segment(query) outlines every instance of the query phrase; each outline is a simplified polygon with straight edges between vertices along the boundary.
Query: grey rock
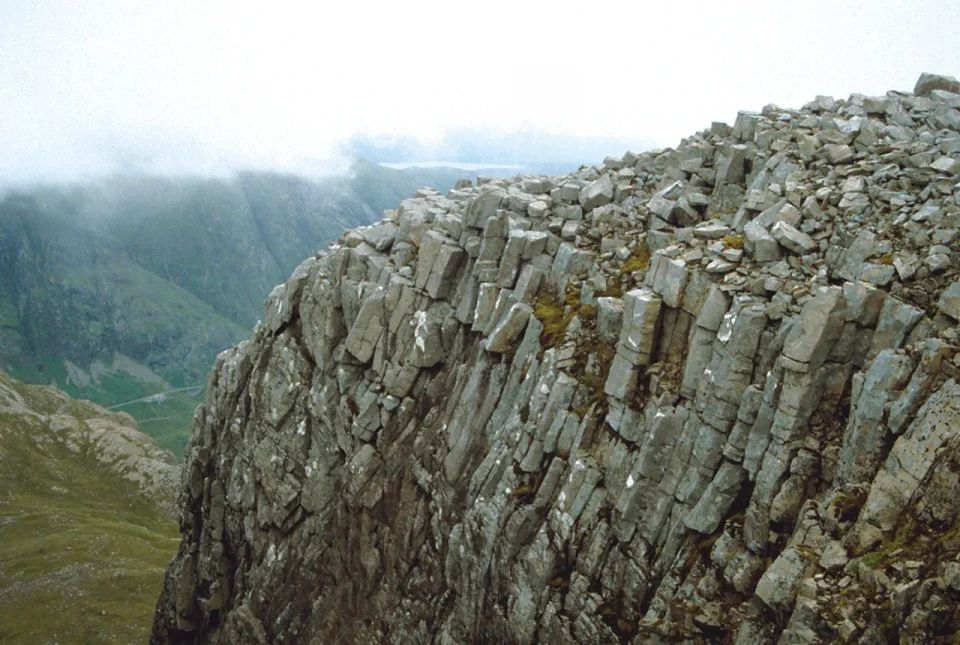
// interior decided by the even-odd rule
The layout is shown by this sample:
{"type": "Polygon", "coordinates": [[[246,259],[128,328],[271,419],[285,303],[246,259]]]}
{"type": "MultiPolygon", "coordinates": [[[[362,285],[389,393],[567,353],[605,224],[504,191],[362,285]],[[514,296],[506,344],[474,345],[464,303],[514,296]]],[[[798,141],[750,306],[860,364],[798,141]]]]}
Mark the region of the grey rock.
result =
{"type": "Polygon", "coordinates": [[[605,205],[613,201],[614,186],[608,175],[605,174],[597,180],[591,183],[582,189],[579,194],[579,202],[584,211],[588,212],[596,207],[605,205]]]}
{"type": "Polygon", "coordinates": [[[744,228],[744,232],[748,245],[748,250],[757,262],[762,263],[766,263],[779,261],[782,257],[782,251],[780,246],[774,237],[758,222],[752,221],[747,223],[744,228]]]}
{"type": "Polygon", "coordinates": [[[825,569],[832,571],[842,570],[850,560],[846,549],[839,541],[831,540],[825,546],[819,560],[819,565],[825,569]]]}
{"type": "Polygon", "coordinates": [[[664,303],[669,307],[676,308],[680,306],[687,279],[686,263],[682,260],[671,259],[662,253],[657,251],[651,259],[651,264],[644,283],[650,287],[653,292],[662,297],[664,303]]]}
{"type": "Polygon", "coordinates": [[[380,252],[385,252],[390,249],[399,230],[398,226],[391,222],[383,222],[376,225],[360,229],[359,232],[365,242],[380,252]]]}
{"type": "Polygon", "coordinates": [[[942,156],[930,164],[930,168],[951,176],[960,174],[960,159],[956,159],[946,156],[942,156]]]}
{"type": "Polygon", "coordinates": [[[647,289],[639,289],[628,292],[623,299],[623,316],[618,351],[623,350],[630,358],[633,365],[647,365],[654,347],[657,325],[661,310],[662,300],[651,291],[647,289]]]}
{"type": "Polygon", "coordinates": [[[506,352],[519,337],[533,313],[533,309],[525,303],[515,303],[509,310],[504,318],[494,329],[488,338],[485,347],[487,351],[497,353],[506,352]]]}
{"type": "Polygon", "coordinates": [[[799,371],[809,371],[820,367],[826,359],[834,343],[840,336],[847,313],[847,304],[841,288],[833,287],[806,303],[802,310],[799,323],[794,325],[784,343],[783,356],[790,360],[790,367],[799,371]]]}
{"type": "Polygon", "coordinates": [[[893,297],[887,297],[884,301],[878,319],[876,332],[874,333],[868,357],[873,357],[884,349],[896,349],[902,346],[908,335],[923,317],[923,312],[915,307],[906,304],[893,297]]]}
{"type": "Polygon", "coordinates": [[[733,145],[726,153],[723,160],[718,169],[716,179],[717,184],[738,184],[743,182],[745,177],[746,146],[742,145],[733,145]]]}
{"type": "Polygon", "coordinates": [[[938,303],[938,310],[946,314],[955,320],[960,320],[960,281],[952,283],[943,293],[938,303]]]}
{"type": "Polygon", "coordinates": [[[598,332],[601,338],[606,341],[616,341],[619,339],[623,316],[623,303],[619,298],[603,297],[597,298],[598,324],[598,332]]]}
{"type": "Polygon", "coordinates": [[[742,484],[746,479],[746,471],[738,465],[725,461],[696,505],[685,518],[684,522],[688,528],[703,534],[711,534],[716,531],[722,519],[729,510],[736,498],[742,484]]]}
{"type": "Polygon", "coordinates": [[[453,275],[462,262],[466,254],[453,240],[433,231],[428,231],[422,238],[418,255],[417,264],[416,287],[425,290],[432,299],[446,298],[452,284],[453,275]]]}
{"type": "Polygon", "coordinates": [[[467,205],[464,217],[464,223],[475,228],[483,228],[488,219],[495,216],[501,204],[506,197],[506,193],[500,189],[484,190],[479,196],[470,201],[467,205]]]}
{"type": "Polygon", "coordinates": [[[930,96],[934,90],[942,90],[956,94],[960,92],[960,81],[953,77],[928,73],[922,73],[917,82],[914,89],[914,93],[918,96],[930,96]]]}
{"type": "Polygon", "coordinates": [[[783,246],[796,254],[803,255],[817,248],[816,244],[810,237],[783,221],[779,221],[773,225],[771,232],[772,237],[783,246]]]}
{"type": "Polygon", "coordinates": [[[789,546],[781,553],[763,575],[757,585],[755,593],[766,605],[774,609],[785,609],[791,606],[795,600],[797,587],[804,572],[808,566],[806,561],[795,546],[789,546]]]}
{"type": "MultiPolygon", "coordinates": [[[[673,149],[626,155],[558,177],[481,178],[444,196],[422,189],[374,227],[346,233],[338,245],[311,258],[268,298],[266,320],[245,344],[219,358],[193,425],[180,504],[184,540],[158,604],[154,642],[432,642],[615,643],[627,635],[634,642],[813,642],[827,634],[879,643],[881,628],[861,618],[892,594],[901,641],[919,641],[937,624],[955,624],[952,560],[909,543],[884,572],[851,555],[895,538],[905,519],[932,545],[960,512],[957,496],[958,310],[953,271],[960,201],[952,174],[960,147],[960,98],[934,86],[924,97],[896,91],[880,97],[821,98],[800,111],[770,106],[685,138],[673,149]],[[641,241],[653,252],[647,271],[622,269],[641,241]],[[825,611],[840,595],[854,611],[825,611]],[[608,286],[626,291],[622,298],[598,297],[608,286]]],[[[0,413],[15,397],[0,386],[0,413]]]]}
{"type": "Polygon", "coordinates": [[[936,463],[938,451],[960,432],[960,388],[955,381],[950,380],[928,399],[907,431],[897,440],[885,462],[874,480],[858,521],[873,524],[884,530],[890,530],[898,524],[902,514],[936,463]]]}

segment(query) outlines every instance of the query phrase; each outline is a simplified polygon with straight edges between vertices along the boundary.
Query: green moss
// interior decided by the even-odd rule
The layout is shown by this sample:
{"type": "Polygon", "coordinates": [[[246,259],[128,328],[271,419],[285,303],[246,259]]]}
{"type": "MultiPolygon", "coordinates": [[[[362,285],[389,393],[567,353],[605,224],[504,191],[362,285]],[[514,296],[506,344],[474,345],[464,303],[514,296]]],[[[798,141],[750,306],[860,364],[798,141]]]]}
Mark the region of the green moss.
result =
{"type": "Polygon", "coordinates": [[[638,242],[633,249],[630,256],[623,264],[620,269],[620,276],[631,275],[636,272],[645,270],[649,267],[651,256],[651,251],[645,239],[638,242]]]}
{"type": "Polygon", "coordinates": [[[855,521],[865,500],[863,494],[855,496],[840,492],[834,497],[833,504],[836,511],[836,516],[843,522],[855,521]]]}
{"type": "Polygon", "coordinates": [[[893,264],[894,260],[894,255],[891,253],[886,253],[881,255],[879,259],[880,264],[889,266],[893,264]]]}
{"type": "Polygon", "coordinates": [[[565,313],[565,308],[552,293],[546,293],[537,300],[534,309],[534,316],[542,323],[543,327],[540,336],[540,343],[543,350],[559,346],[564,339],[567,327],[575,314],[573,312],[565,313]]]}
{"type": "Polygon", "coordinates": [[[733,249],[740,250],[744,248],[745,243],[745,239],[743,236],[733,235],[728,235],[722,238],[722,240],[725,248],[729,249],[733,249]]]}
{"type": "Polygon", "coordinates": [[[605,288],[595,294],[597,298],[604,297],[620,298],[622,295],[622,290],[620,282],[620,276],[608,276],[605,288]]]}
{"type": "Polygon", "coordinates": [[[884,561],[887,553],[879,551],[874,551],[863,555],[860,559],[861,563],[862,563],[870,568],[875,569],[879,567],[884,561]]]}
{"type": "Polygon", "coordinates": [[[923,528],[912,513],[905,516],[897,527],[892,540],[885,539],[876,549],[859,557],[862,564],[874,569],[884,569],[895,559],[914,558],[923,560],[936,559],[943,559],[944,553],[938,548],[939,540],[931,546],[919,537],[923,534],[923,528]],[[898,556],[892,556],[895,552],[898,556]]]}
{"type": "Polygon", "coordinates": [[[547,584],[551,587],[557,589],[566,589],[569,585],[569,581],[559,576],[550,579],[547,584]]]}

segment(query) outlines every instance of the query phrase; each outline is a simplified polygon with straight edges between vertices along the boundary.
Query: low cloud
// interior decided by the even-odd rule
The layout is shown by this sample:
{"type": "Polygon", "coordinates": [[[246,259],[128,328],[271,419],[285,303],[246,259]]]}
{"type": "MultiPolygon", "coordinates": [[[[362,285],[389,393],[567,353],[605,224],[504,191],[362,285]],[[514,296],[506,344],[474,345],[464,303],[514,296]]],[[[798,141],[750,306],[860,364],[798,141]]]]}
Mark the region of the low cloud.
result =
{"type": "Polygon", "coordinates": [[[492,1],[480,9],[423,0],[379,6],[357,3],[270,3],[170,0],[9,0],[0,6],[0,182],[76,179],[123,171],[222,174],[241,169],[268,169],[317,175],[341,171],[345,155],[363,151],[385,160],[388,153],[489,162],[588,161],[646,146],[666,147],[715,120],[732,121],[738,109],[759,109],[768,102],[798,107],[818,94],[881,93],[889,89],[910,89],[921,70],[957,74],[960,62],[953,31],[960,22],[960,3],[919,0],[905,9],[898,0],[880,0],[870,4],[814,0],[800,5],[751,1],[665,3],[661,6],[614,1],[594,10],[558,11],[555,4],[492,1]]]}

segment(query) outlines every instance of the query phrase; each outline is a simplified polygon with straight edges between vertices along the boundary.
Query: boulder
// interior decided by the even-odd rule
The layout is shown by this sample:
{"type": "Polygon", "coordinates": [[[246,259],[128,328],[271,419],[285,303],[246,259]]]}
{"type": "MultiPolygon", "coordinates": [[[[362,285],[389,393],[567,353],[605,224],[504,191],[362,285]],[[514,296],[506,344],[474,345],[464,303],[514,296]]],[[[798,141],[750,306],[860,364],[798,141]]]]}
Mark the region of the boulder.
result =
{"type": "Polygon", "coordinates": [[[936,90],[941,90],[956,94],[960,94],[960,82],[955,77],[928,73],[922,73],[914,87],[914,95],[928,97],[936,90]]]}
{"type": "Polygon", "coordinates": [[[956,320],[960,320],[960,280],[952,283],[943,293],[938,303],[938,310],[956,320]]]}
{"type": "Polygon", "coordinates": [[[587,212],[597,207],[612,203],[614,194],[614,187],[613,183],[608,175],[605,174],[599,178],[583,188],[579,193],[579,202],[584,211],[587,212]]]}

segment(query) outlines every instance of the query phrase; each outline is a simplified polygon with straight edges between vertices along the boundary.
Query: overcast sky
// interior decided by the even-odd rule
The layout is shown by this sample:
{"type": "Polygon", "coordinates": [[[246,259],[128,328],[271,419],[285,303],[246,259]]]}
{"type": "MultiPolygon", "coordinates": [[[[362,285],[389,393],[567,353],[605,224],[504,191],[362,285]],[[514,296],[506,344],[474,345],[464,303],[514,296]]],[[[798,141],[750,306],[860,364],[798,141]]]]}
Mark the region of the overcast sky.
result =
{"type": "MultiPolygon", "coordinates": [[[[889,89],[911,90],[922,70],[960,76],[960,0],[647,2],[500,2],[347,1],[300,3],[186,0],[0,0],[0,179],[72,178],[131,166],[197,173],[244,167],[296,170],[327,167],[352,137],[417,137],[428,147],[451,130],[490,128],[502,132],[522,130],[586,139],[599,136],[624,142],[621,149],[671,145],[716,120],[732,122],[738,109],[759,109],[768,102],[796,108],[819,95],[880,94],[889,89]]],[[[530,150],[531,158],[549,158],[549,151],[530,150]]]]}

